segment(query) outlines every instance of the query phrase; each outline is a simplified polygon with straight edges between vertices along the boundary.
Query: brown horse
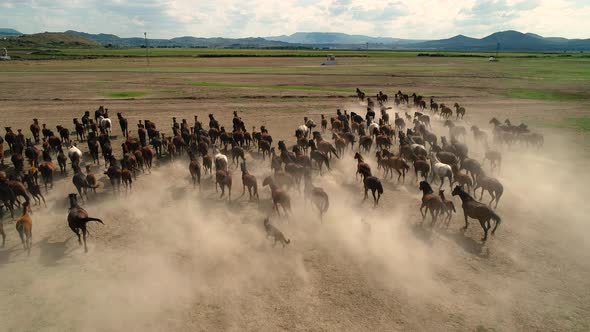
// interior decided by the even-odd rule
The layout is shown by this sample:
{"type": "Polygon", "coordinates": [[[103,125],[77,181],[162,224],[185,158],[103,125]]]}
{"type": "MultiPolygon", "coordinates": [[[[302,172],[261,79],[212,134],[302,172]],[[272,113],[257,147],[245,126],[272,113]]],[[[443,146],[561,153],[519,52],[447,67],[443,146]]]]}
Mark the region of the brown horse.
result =
{"type": "Polygon", "coordinates": [[[393,177],[393,169],[398,173],[398,177],[397,181],[399,182],[400,178],[403,178],[403,182],[405,183],[405,177],[406,173],[410,168],[405,159],[401,157],[394,156],[392,157],[386,158],[383,162],[385,169],[385,177],[389,171],[391,180],[393,177]]]}
{"type": "MultiPolygon", "coordinates": [[[[23,214],[16,222],[16,229],[18,233],[22,243],[25,250],[27,250],[28,255],[30,255],[30,251],[32,246],[32,219],[30,213],[30,207],[29,202],[23,202],[23,214]]],[[[3,247],[4,245],[4,233],[0,225],[0,231],[3,236],[3,247]]]]}
{"type": "Polygon", "coordinates": [[[319,212],[321,222],[323,220],[323,216],[327,211],[329,207],[329,197],[327,193],[322,189],[324,188],[316,187],[312,184],[311,175],[309,171],[305,173],[304,186],[304,193],[306,201],[309,200],[315,205],[319,212]]]}
{"type": "Polygon", "coordinates": [[[257,181],[256,177],[248,172],[247,168],[246,163],[244,160],[240,165],[242,173],[242,180],[243,188],[242,197],[245,193],[246,188],[248,188],[249,196],[249,200],[252,201],[254,195],[259,202],[259,198],[257,181]]]}
{"type": "Polygon", "coordinates": [[[43,180],[45,187],[46,194],[48,191],[48,184],[52,189],[53,187],[53,175],[56,169],[56,165],[50,160],[42,162],[39,166],[39,171],[43,180]]]}
{"type": "Polygon", "coordinates": [[[216,179],[215,183],[216,191],[217,193],[218,191],[217,185],[221,189],[221,193],[220,198],[223,198],[225,194],[225,187],[229,188],[228,189],[228,200],[231,201],[231,196],[232,178],[231,174],[228,170],[219,168],[221,169],[216,169],[216,179]]]}
{"type": "Polygon", "coordinates": [[[288,215],[291,211],[291,203],[289,195],[275,184],[273,179],[270,177],[266,177],[263,182],[263,186],[268,186],[271,190],[271,194],[273,202],[273,207],[276,211],[280,217],[279,206],[281,206],[285,214],[288,215]]]}
{"type": "Polygon", "coordinates": [[[459,186],[456,186],[453,190],[452,195],[461,197],[462,202],[462,206],[464,214],[465,222],[464,230],[468,228],[468,217],[478,220],[484,232],[483,242],[487,241],[488,231],[491,227],[490,223],[490,219],[495,220],[495,226],[492,232],[492,236],[501,222],[501,218],[489,207],[482,203],[478,202],[459,186]]]}
{"type": "Polygon", "coordinates": [[[443,203],[440,197],[435,195],[430,184],[426,181],[421,181],[419,185],[419,189],[423,192],[422,203],[420,208],[420,212],[424,220],[429,209],[432,219],[431,225],[434,225],[438,216],[444,208],[443,203]],[[425,209],[423,213],[424,207],[425,209]]]}
{"type": "Polygon", "coordinates": [[[189,171],[192,178],[193,186],[194,188],[198,182],[199,186],[200,186],[201,176],[201,166],[198,161],[194,155],[194,154],[190,153],[190,156],[189,171]]]}
{"type": "Polygon", "coordinates": [[[326,152],[322,151],[319,150],[316,146],[316,145],[315,141],[311,140],[310,139],[309,144],[309,145],[311,149],[310,156],[311,160],[315,161],[317,166],[318,166],[320,175],[322,174],[322,167],[324,163],[328,169],[329,171],[330,169],[330,164],[328,156],[326,152]]]}
{"type": "Polygon", "coordinates": [[[453,179],[451,182],[451,187],[454,183],[458,183],[461,187],[467,186],[467,192],[470,192],[473,186],[473,182],[471,177],[466,173],[461,171],[457,165],[453,164],[451,167],[453,171],[453,179]]]}
{"type": "Polygon", "coordinates": [[[452,216],[453,213],[457,213],[453,202],[449,200],[446,199],[444,194],[444,190],[440,189],[442,190],[439,190],[439,196],[442,201],[443,205],[443,212],[446,213],[446,226],[448,227],[450,223],[452,216]]]}
{"type": "Polygon", "coordinates": [[[415,157],[413,164],[415,173],[415,178],[417,182],[418,180],[418,173],[420,173],[422,178],[427,179],[430,171],[430,164],[425,158],[421,157],[415,157]]]}
{"type": "Polygon", "coordinates": [[[477,189],[481,188],[482,189],[480,197],[480,200],[482,200],[484,191],[488,191],[488,192],[492,198],[489,204],[490,208],[495,199],[496,202],[494,208],[496,208],[503,193],[503,185],[495,178],[486,175],[485,172],[482,171],[478,174],[476,184],[474,188],[474,194],[477,189]]]}

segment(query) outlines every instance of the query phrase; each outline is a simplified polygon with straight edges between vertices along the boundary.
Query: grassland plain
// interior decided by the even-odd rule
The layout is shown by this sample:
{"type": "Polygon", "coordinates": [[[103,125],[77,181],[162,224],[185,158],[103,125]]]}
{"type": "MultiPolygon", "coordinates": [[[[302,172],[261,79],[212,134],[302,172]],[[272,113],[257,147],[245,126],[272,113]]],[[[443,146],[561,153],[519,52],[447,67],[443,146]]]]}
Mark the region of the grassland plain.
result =
{"type": "MultiPolygon", "coordinates": [[[[243,330],[270,331],[280,330],[517,331],[588,331],[590,300],[587,287],[590,273],[585,199],[588,195],[586,168],[590,159],[590,140],[585,132],[590,104],[587,99],[546,98],[537,91],[584,95],[589,79],[575,70],[587,60],[568,58],[509,58],[493,64],[479,58],[429,57],[339,58],[339,66],[320,66],[317,57],[179,58],[151,58],[149,68],[143,58],[114,58],[62,61],[18,61],[0,64],[0,124],[26,130],[35,116],[52,129],[102,105],[128,117],[132,136],[139,120],[151,119],[169,136],[172,116],[192,122],[194,114],[202,121],[213,112],[222,124],[230,124],[234,110],[251,126],[265,125],[276,139],[294,145],[293,131],[306,116],[333,115],[336,108],[363,111],[353,96],[357,86],[372,94],[381,90],[392,95],[399,89],[407,93],[416,92],[451,105],[458,101],[468,112],[463,124],[476,124],[489,131],[490,116],[526,123],[547,136],[542,150],[502,149],[504,159],[499,176],[507,189],[498,210],[504,221],[497,235],[484,246],[479,243],[480,229],[474,224],[464,232],[461,212],[446,230],[420,226],[419,206],[420,194],[411,175],[404,185],[388,179],[379,209],[361,203],[362,186],[354,176],[355,163],[350,152],[335,162],[331,171],[313,179],[330,194],[330,211],[321,225],[315,213],[307,213],[301,195],[294,195],[294,222],[273,219],[293,242],[286,248],[270,248],[259,231],[257,205],[242,197],[230,204],[219,200],[210,175],[203,176],[203,193],[191,188],[186,159],[156,167],[151,174],[139,175],[132,193],[111,198],[109,181],[101,175],[99,191],[85,205],[89,212],[104,217],[106,226],[91,226],[90,254],[82,254],[63,218],[67,207],[63,194],[72,190],[71,175],[60,177],[48,195],[49,209],[35,207],[35,233],[32,254],[26,258],[12,224],[5,249],[0,250],[0,269],[5,287],[0,289],[1,330],[139,330],[148,331],[243,330]],[[534,99],[508,97],[515,91],[531,91],[534,99]],[[372,231],[357,221],[370,219],[372,231]]],[[[268,160],[261,161],[255,151],[247,156],[250,169],[260,180],[269,173],[268,160]]],[[[260,188],[261,206],[268,212],[271,207],[268,188],[260,188]]],[[[436,116],[432,128],[441,136],[449,132],[436,116]]],[[[470,154],[481,160],[482,152],[470,144],[470,154]]],[[[236,187],[239,196],[239,170],[232,167],[236,187]]],[[[115,122],[116,146],[123,141],[115,122]]],[[[367,158],[376,171],[374,155],[367,158]]],[[[103,163],[94,170],[103,175],[103,163]]]]}

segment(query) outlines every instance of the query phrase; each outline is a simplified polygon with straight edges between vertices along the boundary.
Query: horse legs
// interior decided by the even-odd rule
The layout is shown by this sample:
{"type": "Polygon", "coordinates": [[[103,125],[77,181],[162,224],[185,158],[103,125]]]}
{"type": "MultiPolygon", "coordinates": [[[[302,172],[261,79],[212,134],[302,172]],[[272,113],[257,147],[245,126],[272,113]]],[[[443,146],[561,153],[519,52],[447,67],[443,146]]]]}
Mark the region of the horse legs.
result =
{"type": "Polygon", "coordinates": [[[496,209],[499,202],[499,200],[502,195],[502,193],[498,193],[497,195],[496,193],[496,203],[494,208],[496,209]]]}
{"type": "Polygon", "coordinates": [[[467,229],[469,224],[468,223],[468,218],[467,213],[468,212],[464,211],[465,227],[464,225],[463,230],[466,230],[467,229]]]}
{"type": "MultiPolygon", "coordinates": [[[[398,177],[397,181],[399,182],[400,180],[401,175],[402,177],[402,172],[401,174],[400,170],[396,169],[396,172],[398,172],[398,177]]],[[[405,178],[405,175],[404,176],[405,178]]]]}
{"type": "Polygon", "coordinates": [[[5,241],[6,235],[4,231],[2,223],[0,221],[0,234],[2,237],[2,248],[6,247],[5,246],[5,241]]]}
{"type": "Polygon", "coordinates": [[[440,178],[440,183],[441,181],[439,188],[440,190],[444,184],[444,178],[442,175],[440,178]]]}
{"type": "Polygon", "coordinates": [[[70,225],[71,230],[77,235],[78,239],[79,245],[83,245],[82,244],[80,236],[80,233],[78,228],[71,226],[70,225]]]}
{"type": "Polygon", "coordinates": [[[422,215],[424,221],[424,219],[426,214],[427,213],[423,212],[423,208],[426,207],[426,212],[428,211],[428,207],[423,203],[422,204],[419,210],[420,210],[421,215],[422,215]]]}
{"type": "Polygon", "coordinates": [[[374,189],[370,190],[372,191],[372,195],[374,199],[374,203],[376,207],[378,203],[378,201],[375,194],[376,190],[374,189]]]}
{"type": "Polygon", "coordinates": [[[368,197],[368,189],[369,188],[365,187],[364,197],[363,201],[367,199],[368,197]]]}
{"type": "Polygon", "coordinates": [[[85,252],[88,252],[86,237],[87,237],[87,231],[86,224],[84,224],[81,228],[82,232],[84,247],[85,252]]]}
{"type": "Polygon", "coordinates": [[[493,201],[494,203],[495,197],[496,199],[494,192],[491,190],[488,191],[490,195],[492,198],[490,202],[489,201],[489,205],[491,208],[493,201]]]}
{"type": "Polygon", "coordinates": [[[482,238],[482,242],[483,242],[487,241],[488,229],[490,228],[486,225],[486,221],[484,220],[479,220],[480,222],[480,224],[484,232],[484,237],[482,238]]]}

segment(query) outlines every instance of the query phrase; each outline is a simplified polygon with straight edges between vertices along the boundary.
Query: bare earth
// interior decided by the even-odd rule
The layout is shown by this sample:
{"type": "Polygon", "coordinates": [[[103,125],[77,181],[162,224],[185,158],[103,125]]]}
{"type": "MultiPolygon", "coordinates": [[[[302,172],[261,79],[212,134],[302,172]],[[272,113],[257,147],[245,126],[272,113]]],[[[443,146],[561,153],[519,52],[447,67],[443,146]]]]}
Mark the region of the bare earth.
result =
{"type": "MultiPolygon", "coordinates": [[[[260,185],[271,169],[255,150],[246,154],[249,168],[258,178],[261,203],[250,202],[242,194],[240,169],[232,168],[234,183],[231,202],[217,198],[211,176],[205,175],[200,190],[191,186],[187,159],[161,163],[149,174],[140,174],[130,193],[114,194],[106,178],[84,206],[91,215],[103,219],[107,225],[90,224],[89,253],[85,254],[66,225],[67,194],[74,191],[71,168],[46,196],[49,208],[34,206],[33,247],[30,257],[24,252],[10,216],[3,219],[8,241],[0,251],[0,312],[0,331],[149,331],[242,330],[265,331],[290,330],[337,331],[590,331],[590,238],[588,234],[590,143],[587,134],[543,126],[566,117],[588,116],[589,102],[561,102],[509,99],[492,91],[506,82],[489,77],[456,77],[440,75],[366,75],[337,73],[323,75],[316,59],[154,59],[151,72],[123,72],[130,68],[142,68],[141,60],[109,60],[18,62],[0,65],[0,125],[23,129],[30,136],[28,128],[34,116],[53,129],[58,123],[71,127],[72,119],[103,105],[128,117],[132,130],[139,119],[154,120],[162,131],[171,134],[171,117],[205,120],[210,112],[229,128],[233,110],[237,110],[248,127],[266,125],[276,141],[284,139],[292,146],[294,130],[307,115],[319,122],[320,114],[333,117],[337,107],[359,112],[365,107],[351,97],[357,85],[373,93],[382,90],[392,96],[398,90],[421,93],[448,104],[458,102],[467,108],[466,120],[457,122],[468,128],[474,123],[491,133],[490,117],[526,123],[545,136],[545,146],[538,151],[519,146],[503,150],[502,170],[494,174],[506,188],[497,210],[504,222],[486,244],[481,243],[482,230],[474,219],[465,233],[460,199],[453,199],[458,210],[449,228],[422,223],[418,210],[421,196],[412,172],[403,183],[384,179],[385,193],[377,209],[370,201],[362,202],[362,185],[354,176],[356,165],[349,150],[324,176],[314,176],[314,183],[330,195],[330,209],[321,224],[314,208],[304,204],[301,193],[291,192],[294,214],[288,218],[271,213],[270,189],[260,185]],[[226,84],[312,86],[331,88],[318,91],[196,86],[190,82],[222,82],[226,84]],[[262,228],[262,219],[268,215],[292,242],[286,248],[272,247],[262,228]],[[136,99],[108,99],[106,94],[119,91],[142,91],[148,94],[136,99]],[[271,69],[244,73],[248,67],[271,69]],[[189,72],[186,68],[202,68],[201,72],[189,72]],[[364,217],[370,228],[359,222],[364,217]]],[[[469,134],[470,156],[482,160],[482,151],[469,134]]],[[[432,116],[436,134],[448,135],[439,118],[432,116]]],[[[375,174],[382,178],[372,153],[368,158],[375,174]]],[[[115,120],[116,141],[113,146],[120,146],[120,131],[115,120]]],[[[105,171],[103,165],[92,167],[97,175],[105,171]]],[[[391,112],[410,112],[406,107],[391,112]]],[[[538,83],[521,81],[529,87],[538,83]]],[[[359,61],[355,66],[370,66],[359,61]]],[[[444,192],[450,196],[448,183],[444,192]]]]}

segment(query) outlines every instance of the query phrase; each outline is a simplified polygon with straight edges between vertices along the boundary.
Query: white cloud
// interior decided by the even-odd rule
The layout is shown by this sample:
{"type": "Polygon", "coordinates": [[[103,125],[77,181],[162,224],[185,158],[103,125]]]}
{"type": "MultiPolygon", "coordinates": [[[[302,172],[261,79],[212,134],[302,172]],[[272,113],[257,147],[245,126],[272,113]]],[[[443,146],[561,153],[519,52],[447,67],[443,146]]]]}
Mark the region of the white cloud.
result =
{"type": "Polygon", "coordinates": [[[175,0],[72,0],[66,1],[44,0],[25,0],[19,1],[1,1],[0,20],[4,26],[15,28],[27,33],[73,29],[82,31],[114,33],[123,36],[140,36],[146,29],[154,37],[169,37],[187,35],[211,37],[216,36],[239,37],[289,34],[299,31],[322,31],[422,39],[446,38],[458,34],[481,37],[499,30],[512,29],[544,35],[585,38],[590,30],[590,2],[577,0],[425,0],[421,1],[409,0],[376,1],[358,0],[326,0],[322,1],[298,0],[219,0],[215,1],[175,0]]]}

